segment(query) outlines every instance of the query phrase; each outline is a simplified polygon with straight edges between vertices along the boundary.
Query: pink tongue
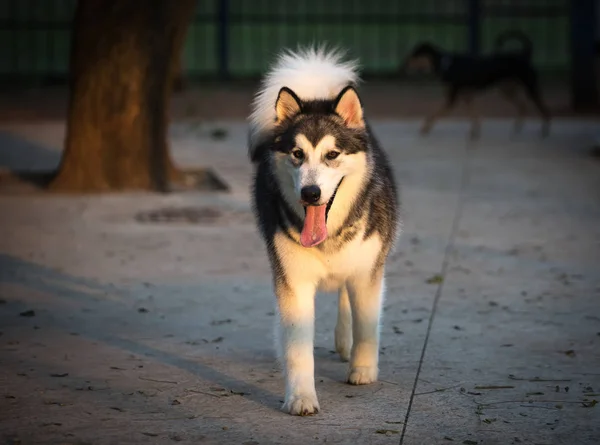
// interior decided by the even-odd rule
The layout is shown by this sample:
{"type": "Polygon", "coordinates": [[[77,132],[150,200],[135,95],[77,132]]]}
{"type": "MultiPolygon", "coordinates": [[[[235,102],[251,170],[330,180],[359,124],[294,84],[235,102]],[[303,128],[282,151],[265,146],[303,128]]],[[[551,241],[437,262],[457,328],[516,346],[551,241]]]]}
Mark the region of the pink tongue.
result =
{"type": "Polygon", "coordinates": [[[305,247],[312,247],[317,245],[324,241],[327,237],[326,216],[326,209],[327,205],[313,206],[306,206],[306,214],[304,224],[300,238],[301,244],[305,247]]]}

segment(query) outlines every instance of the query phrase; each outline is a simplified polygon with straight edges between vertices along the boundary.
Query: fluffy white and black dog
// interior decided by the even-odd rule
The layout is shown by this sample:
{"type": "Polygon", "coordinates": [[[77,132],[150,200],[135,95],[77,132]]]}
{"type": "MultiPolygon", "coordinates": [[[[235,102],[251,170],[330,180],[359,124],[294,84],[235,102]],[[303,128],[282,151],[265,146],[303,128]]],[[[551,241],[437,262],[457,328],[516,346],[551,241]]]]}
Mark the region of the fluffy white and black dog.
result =
{"type": "Polygon", "coordinates": [[[335,336],[335,346],[342,359],[350,362],[347,382],[357,385],[373,383],[378,376],[379,330],[384,293],[384,272],[386,260],[399,232],[398,200],[396,184],[386,155],[378,143],[365,119],[362,104],[356,89],[358,78],[355,62],[345,61],[338,51],[320,48],[283,52],[266,76],[255,98],[250,119],[249,153],[255,168],[253,187],[253,205],[258,225],[266,246],[271,265],[279,317],[277,336],[280,356],[284,366],[286,390],[283,410],[293,415],[310,415],[320,411],[315,388],[313,346],[315,310],[315,295],[318,290],[339,291],[339,305],[335,336]]]}

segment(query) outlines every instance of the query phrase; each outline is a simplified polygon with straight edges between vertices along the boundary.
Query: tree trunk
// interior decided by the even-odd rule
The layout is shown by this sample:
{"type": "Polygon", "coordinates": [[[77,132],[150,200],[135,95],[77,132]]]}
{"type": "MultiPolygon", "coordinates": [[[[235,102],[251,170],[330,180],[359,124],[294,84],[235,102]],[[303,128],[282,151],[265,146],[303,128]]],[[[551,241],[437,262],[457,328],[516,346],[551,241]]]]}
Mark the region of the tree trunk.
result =
{"type": "Polygon", "coordinates": [[[197,0],[80,0],[75,14],[71,60],[70,99],[65,150],[58,174],[50,185],[52,189],[61,191],[94,192],[139,189],[168,191],[170,181],[179,180],[181,175],[170,159],[167,141],[169,100],[188,25],[193,15],[197,0]]]}

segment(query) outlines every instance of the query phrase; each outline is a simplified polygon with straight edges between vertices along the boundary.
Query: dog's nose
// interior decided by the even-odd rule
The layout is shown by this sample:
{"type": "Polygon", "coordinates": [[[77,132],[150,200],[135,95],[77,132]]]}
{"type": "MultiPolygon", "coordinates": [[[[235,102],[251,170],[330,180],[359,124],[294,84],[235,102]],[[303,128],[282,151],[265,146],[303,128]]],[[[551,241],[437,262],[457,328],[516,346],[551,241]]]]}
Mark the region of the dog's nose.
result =
{"type": "Polygon", "coordinates": [[[315,185],[312,185],[301,188],[301,197],[303,201],[309,204],[313,204],[319,201],[321,195],[321,191],[319,187],[315,185]]]}

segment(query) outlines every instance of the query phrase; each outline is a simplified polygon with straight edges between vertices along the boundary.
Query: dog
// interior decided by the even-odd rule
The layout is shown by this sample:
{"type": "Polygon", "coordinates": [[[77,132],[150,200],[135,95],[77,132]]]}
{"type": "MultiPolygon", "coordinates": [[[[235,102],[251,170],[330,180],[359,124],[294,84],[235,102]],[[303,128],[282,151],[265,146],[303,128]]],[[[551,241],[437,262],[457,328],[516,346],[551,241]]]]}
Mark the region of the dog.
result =
{"type": "Polygon", "coordinates": [[[480,135],[480,123],[479,114],[474,105],[474,96],[492,87],[499,87],[501,93],[516,109],[517,115],[514,127],[515,132],[521,131],[527,108],[518,91],[523,90],[537,108],[542,117],[542,135],[547,136],[550,129],[551,116],[541,97],[537,71],[532,64],[533,44],[523,32],[512,30],[500,34],[496,39],[494,52],[486,56],[475,56],[447,52],[428,42],[417,45],[406,59],[400,70],[409,72],[424,71],[432,73],[441,80],[446,87],[446,98],[442,106],[426,118],[421,129],[421,134],[428,134],[437,120],[449,113],[459,99],[464,100],[468,107],[472,123],[470,133],[471,139],[477,139],[480,135]],[[521,49],[508,51],[502,49],[509,40],[520,41],[521,49]]]}
{"type": "Polygon", "coordinates": [[[285,399],[281,409],[292,415],[313,415],[320,409],[315,387],[313,345],[314,341],[315,295],[318,290],[338,293],[338,311],[335,332],[335,348],[343,361],[349,361],[348,384],[360,385],[376,382],[378,375],[379,328],[384,294],[384,272],[386,261],[399,233],[398,191],[391,166],[366,120],[357,89],[358,78],[356,62],[346,61],[340,50],[321,47],[308,47],[282,53],[264,78],[252,104],[252,112],[249,118],[249,155],[253,165],[252,205],[258,228],[264,242],[270,263],[278,311],[276,337],[285,380],[285,399]]]}

